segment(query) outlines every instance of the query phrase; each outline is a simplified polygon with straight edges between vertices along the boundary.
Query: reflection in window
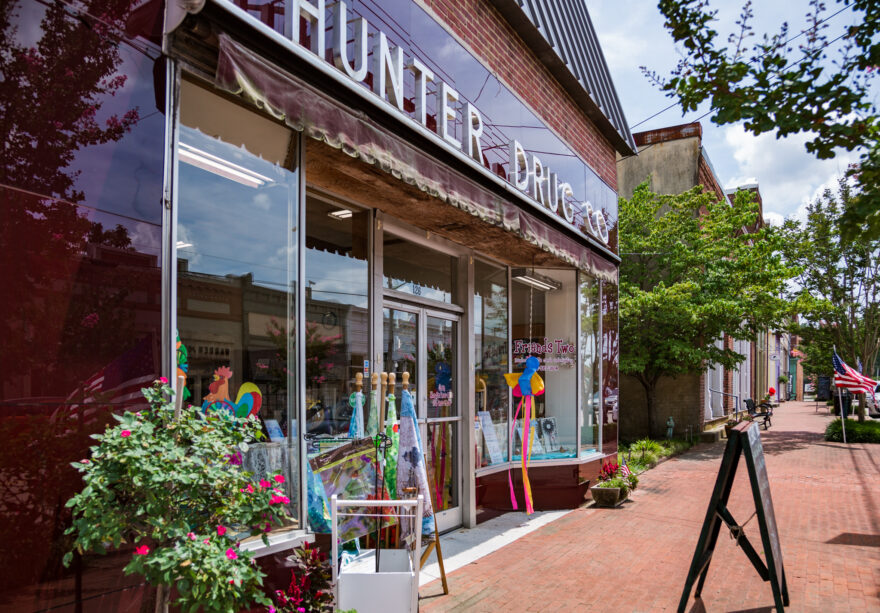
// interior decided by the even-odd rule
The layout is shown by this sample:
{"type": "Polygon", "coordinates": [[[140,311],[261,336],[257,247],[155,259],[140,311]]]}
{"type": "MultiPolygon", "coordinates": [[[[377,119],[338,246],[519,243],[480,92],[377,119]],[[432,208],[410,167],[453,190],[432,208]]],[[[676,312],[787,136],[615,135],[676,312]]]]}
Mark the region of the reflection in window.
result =
{"type": "MultiPolygon", "coordinates": [[[[536,356],[541,362],[539,373],[545,381],[545,394],[535,397],[535,431],[537,435],[532,450],[532,459],[548,459],[576,456],[577,367],[576,320],[577,299],[576,294],[576,272],[572,270],[534,269],[513,269],[512,312],[513,371],[521,372],[528,356],[536,356]]],[[[522,415],[516,425],[513,445],[516,460],[522,447],[522,415]]]]}
{"type": "Polygon", "coordinates": [[[383,249],[383,283],[385,288],[447,303],[453,303],[456,279],[456,258],[406,240],[386,232],[384,236],[383,249]]]}
{"type": "Polygon", "coordinates": [[[474,261],[474,339],[475,389],[476,432],[475,441],[477,447],[475,455],[477,468],[502,463],[508,461],[509,417],[509,388],[502,374],[508,373],[508,349],[509,345],[507,279],[507,270],[478,261],[474,261]]]}
{"type": "Polygon", "coordinates": [[[579,273],[580,344],[581,376],[581,453],[587,453],[598,450],[600,441],[599,435],[600,419],[600,391],[599,314],[599,282],[583,273],[579,273]]]}
{"type": "Polygon", "coordinates": [[[298,438],[296,425],[294,367],[295,362],[293,316],[295,312],[296,234],[293,221],[296,217],[298,174],[283,167],[287,147],[297,141],[290,131],[189,85],[183,89],[181,117],[192,124],[181,126],[179,134],[179,171],[177,255],[178,274],[177,299],[179,338],[188,351],[187,387],[192,402],[207,410],[222,411],[239,416],[258,415],[269,441],[251,445],[244,458],[244,466],[258,477],[277,471],[284,472],[292,516],[298,517],[298,438]],[[274,137],[248,143],[248,125],[274,137]],[[197,114],[192,111],[196,101],[200,102],[197,114]]]}
{"type": "MultiPolygon", "coordinates": [[[[347,437],[354,408],[355,375],[364,371],[365,361],[369,359],[368,268],[368,246],[369,212],[357,211],[310,197],[306,205],[306,325],[305,336],[307,432],[314,435],[347,437]]],[[[364,393],[362,421],[366,423],[369,407],[369,394],[364,393]]],[[[369,390],[369,380],[364,380],[364,389],[369,390]]]]}

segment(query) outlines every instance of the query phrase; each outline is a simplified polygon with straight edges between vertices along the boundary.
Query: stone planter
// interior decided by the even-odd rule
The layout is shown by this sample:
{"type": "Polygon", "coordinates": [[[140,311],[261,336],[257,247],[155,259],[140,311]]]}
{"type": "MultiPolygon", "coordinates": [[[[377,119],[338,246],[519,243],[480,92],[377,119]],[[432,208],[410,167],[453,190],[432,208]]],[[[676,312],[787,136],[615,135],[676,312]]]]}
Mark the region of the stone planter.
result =
{"type": "Polygon", "coordinates": [[[590,489],[592,497],[596,506],[609,508],[618,506],[626,500],[627,496],[621,488],[612,488],[593,486],[590,489]]]}

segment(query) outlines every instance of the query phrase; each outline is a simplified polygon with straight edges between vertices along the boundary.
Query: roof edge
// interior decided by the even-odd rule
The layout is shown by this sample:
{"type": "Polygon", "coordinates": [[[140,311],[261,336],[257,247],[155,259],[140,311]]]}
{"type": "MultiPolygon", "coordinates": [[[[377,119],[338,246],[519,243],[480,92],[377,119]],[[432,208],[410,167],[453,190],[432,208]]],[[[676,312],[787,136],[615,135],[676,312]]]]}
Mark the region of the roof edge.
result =
{"type": "MultiPolygon", "coordinates": [[[[605,114],[539,30],[530,20],[527,15],[515,0],[488,0],[494,6],[564,89],[595,124],[601,134],[611,142],[617,152],[625,156],[637,154],[636,145],[626,125],[624,135],[616,128],[609,117],[605,114]]],[[[601,68],[608,76],[610,83],[611,79],[603,55],[601,68]]],[[[620,108],[620,104],[615,91],[615,101],[620,108]]]]}

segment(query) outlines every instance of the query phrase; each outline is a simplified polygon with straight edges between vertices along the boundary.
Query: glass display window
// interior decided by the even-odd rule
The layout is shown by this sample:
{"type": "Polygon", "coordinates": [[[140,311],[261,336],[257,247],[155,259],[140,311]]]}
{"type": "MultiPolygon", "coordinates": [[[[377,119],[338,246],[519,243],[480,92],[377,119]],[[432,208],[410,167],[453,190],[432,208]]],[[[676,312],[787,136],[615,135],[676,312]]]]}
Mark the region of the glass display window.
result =
{"type": "Polygon", "coordinates": [[[291,516],[299,518],[299,451],[296,402],[296,350],[297,226],[299,177],[290,160],[296,160],[297,135],[286,128],[184,81],[181,88],[181,124],[178,137],[179,180],[177,224],[177,325],[180,342],[188,354],[187,393],[189,401],[207,411],[225,412],[240,417],[255,415],[261,420],[267,441],[251,444],[241,463],[259,479],[278,471],[284,473],[291,516]]]}
{"type": "MultiPolygon", "coordinates": [[[[540,362],[539,373],[545,384],[544,394],[534,397],[534,419],[532,423],[536,436],[532,446],[532,460],[576,457],[577,453],[577,419],[578,369],[577,312],[578,308],[576,270],[538,269],[512,269],[513,284],[511,288],[512,314],[513,372],[522,372],[526,359],[530,356],[536,356],[540,362]]],[[[523,414],[515,422],[513,445],[514,460],[519,458],[523,444],[523,414]]],[[[511,411],[516,414],[516,406],[511,411]]]]}
{"type": "Polygon", "coordinates": [[[369,212],[342,205],[310,195],[306,203],[306,240],[305,263],[306,278],[305,371],[307,433],[312,437],[345,438],[365,435],[357,429],[368,420],[370,396],[366,391],[369,387],[369,371],[364,375],[362,396],[357,397],[355,388],[356,374],[364,374],[364,368],[369,360],[369,212]]]}
{"type": "Polygon", "coordinates": [[[476,260],[474,264],[474,319],[475,409],[475,468],[479,468],[507,463],[509,456],[509,420],[510,398],[509,388],[503,375],[509,371],[509,327],[508,274],[507,269],[476,260]]]}
{"type": "Polygon", "coordinates": [[[383,284],[384,288],[450,304],[453,303],[456,287],[456,266],[457,258],[415,243],[385,231],[383,243],[383,284]]]}
{"type": "Polygon", "coordinates": [[[582,272],[578,272],[579,282],[578,300],[579,308],[579,353],[581,377],[580,420],[581,425],[580,438],[580,455],[596,452],[600,449],[601,400],[600,393],[601,358],[600,353],[600,324],[599,281],[582,272]]]}

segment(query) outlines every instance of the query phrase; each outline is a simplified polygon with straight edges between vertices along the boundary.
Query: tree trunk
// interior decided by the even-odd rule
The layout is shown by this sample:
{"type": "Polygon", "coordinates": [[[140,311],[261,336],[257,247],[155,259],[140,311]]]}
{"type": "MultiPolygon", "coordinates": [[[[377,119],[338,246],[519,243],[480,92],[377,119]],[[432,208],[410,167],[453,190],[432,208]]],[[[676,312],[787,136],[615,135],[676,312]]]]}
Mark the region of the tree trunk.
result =
{"type": "Polygon", "coordinates": [[[155,613],[169,613],[169,606],[170,586],[162,585],[156,586],[156,600],[155,613]]]}
{"type": "Polygon", "coordinates": [[[647,416],[648,416],[648,437],[653,437],[657,431],[656,400],[656,379],[649,379],[641,375],[635,376],[642,386],[645,392],[647,416]]]}
{"type": "Polygon", "coordinates": [[[857,411],[858,420],[860,423],[864,423],[866,414],[866,394],[864,393],[859,395],[859,399],[857,411]]]}

